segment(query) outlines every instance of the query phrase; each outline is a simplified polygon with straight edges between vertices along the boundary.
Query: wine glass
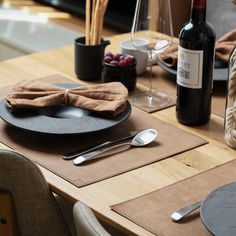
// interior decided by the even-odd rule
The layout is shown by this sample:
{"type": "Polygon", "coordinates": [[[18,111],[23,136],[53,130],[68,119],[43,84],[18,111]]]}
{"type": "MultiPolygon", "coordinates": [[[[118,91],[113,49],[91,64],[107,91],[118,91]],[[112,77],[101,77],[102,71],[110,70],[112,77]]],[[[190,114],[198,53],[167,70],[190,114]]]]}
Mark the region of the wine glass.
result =
{"type": "Polygon", "coordinates": [[[132,27],[131,32],[131,40],[133,47],[148,54],[149,80],[149,90],[147,91],[134,94],[131,98],[131,104],[142,109],[149,111],[153,111],[163,107],[170,103],[170,97],[166,93],[159,91],[152,91],[152,65],[157,62],[157,58],[162,53],[171,45],[173,38],[173,33],[170,0],[137,0],[134,18],[132,27]]]}

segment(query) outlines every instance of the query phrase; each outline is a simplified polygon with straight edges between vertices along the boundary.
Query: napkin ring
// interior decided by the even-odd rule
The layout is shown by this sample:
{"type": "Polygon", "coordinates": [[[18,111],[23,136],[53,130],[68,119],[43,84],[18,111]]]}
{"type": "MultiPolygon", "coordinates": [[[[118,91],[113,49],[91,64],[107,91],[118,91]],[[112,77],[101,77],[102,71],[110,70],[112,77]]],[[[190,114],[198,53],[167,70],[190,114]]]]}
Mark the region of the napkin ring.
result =
{"type": "Polygon", "coordinates": [[[66,106],[69,102],[69,89],[65,89],[64,92],[64,98],[63,101],[64,99],[64,103],[66,106]]]}

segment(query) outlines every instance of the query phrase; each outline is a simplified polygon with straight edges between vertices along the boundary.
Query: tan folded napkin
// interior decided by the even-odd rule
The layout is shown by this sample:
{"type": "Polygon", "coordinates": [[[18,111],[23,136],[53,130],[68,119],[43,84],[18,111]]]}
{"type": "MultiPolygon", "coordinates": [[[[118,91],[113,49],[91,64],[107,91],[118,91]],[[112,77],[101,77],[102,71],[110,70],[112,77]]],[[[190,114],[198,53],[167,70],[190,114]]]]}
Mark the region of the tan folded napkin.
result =
{"type": "Polygon", "coordinates": [[[216,60],[222,61],[226,63],[228,62],[229,58],[230,55],[233,49],[236,44],[236,29],[234,29],[220,38],[216,43],[215,48],[215,52],[216,60]]]}
{"type": "Polygon", "coordinates": [[[69,104],[78,107],[107,115],[115,116],[120,113],[124,111],[126,102],[128,96],[128,92],[125,86],[119,82],[114,82],[101,84],[80,86],[72,89],[66,89],[58,87],[49,83],[44,82],[36,80],[23,80],[16,85],[5,98],[6,103],[11,112],[19,111],[23,111],[26,109],[36,109],[44,107],[56,106],[69,104]]]}
{"type": "MultiPolygon", "coordinates": [[[[223,36],[218,40],[217,41],[215,45],[215,59],[222,62],[227,63],[229,59],[230,54],[236,44],[236,29],[233,30],[223,36]]],[[[177,67],[178,47],[178,41],[177,43],[173,43],[171,47],[161,54],[160,55],[160,59],[165,62],[166,65],[170,67],[175,68],[177,67]]]]}

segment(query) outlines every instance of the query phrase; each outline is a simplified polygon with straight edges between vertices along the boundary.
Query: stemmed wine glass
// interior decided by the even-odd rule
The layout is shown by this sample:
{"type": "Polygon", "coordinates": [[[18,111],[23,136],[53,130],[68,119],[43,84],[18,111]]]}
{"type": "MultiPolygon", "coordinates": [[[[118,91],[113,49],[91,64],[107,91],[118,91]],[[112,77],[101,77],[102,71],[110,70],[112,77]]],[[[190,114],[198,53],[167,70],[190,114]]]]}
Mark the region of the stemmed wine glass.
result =
{"type": "Polygon", "coordinates": [[[134,18],[132,27],[131,32],[131,40],[133,47],[148,54],[149,62],[148,60],[149,74],[149,90],[145,92],[135,93],[131,98],[131,104],[137,107],[143,108],[148,111],[156,110],[169,104],[170,98],[166,93],[159,91],[152,91],[152,66],[157,60],[158,56],[164,52],[171,44],[173,39],[173,33],[170,0],[137,0],[134,18]]]}

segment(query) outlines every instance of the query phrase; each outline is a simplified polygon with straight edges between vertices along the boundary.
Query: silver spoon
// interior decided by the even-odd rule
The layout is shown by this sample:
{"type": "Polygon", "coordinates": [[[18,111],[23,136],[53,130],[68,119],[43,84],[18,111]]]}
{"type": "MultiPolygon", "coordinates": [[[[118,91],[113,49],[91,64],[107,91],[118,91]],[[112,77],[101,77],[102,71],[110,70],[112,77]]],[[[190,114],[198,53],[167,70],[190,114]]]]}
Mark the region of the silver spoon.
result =
{"type": "Polygon", "coordinates": [[[127,145],[134,146],[138,147],[147,145],[154,141],[154,140],[157,136],[158,132],[154,129],[147,129],[140,131],[132,140],[131,142],[126,142],[115,145],[105,148],[100,149],[93,152],[88,153],[78,157],[75,159],[74,160],[74,165],[79,165],[86,161],[90,160],[106,152],[122,146],[127,145]]]}

